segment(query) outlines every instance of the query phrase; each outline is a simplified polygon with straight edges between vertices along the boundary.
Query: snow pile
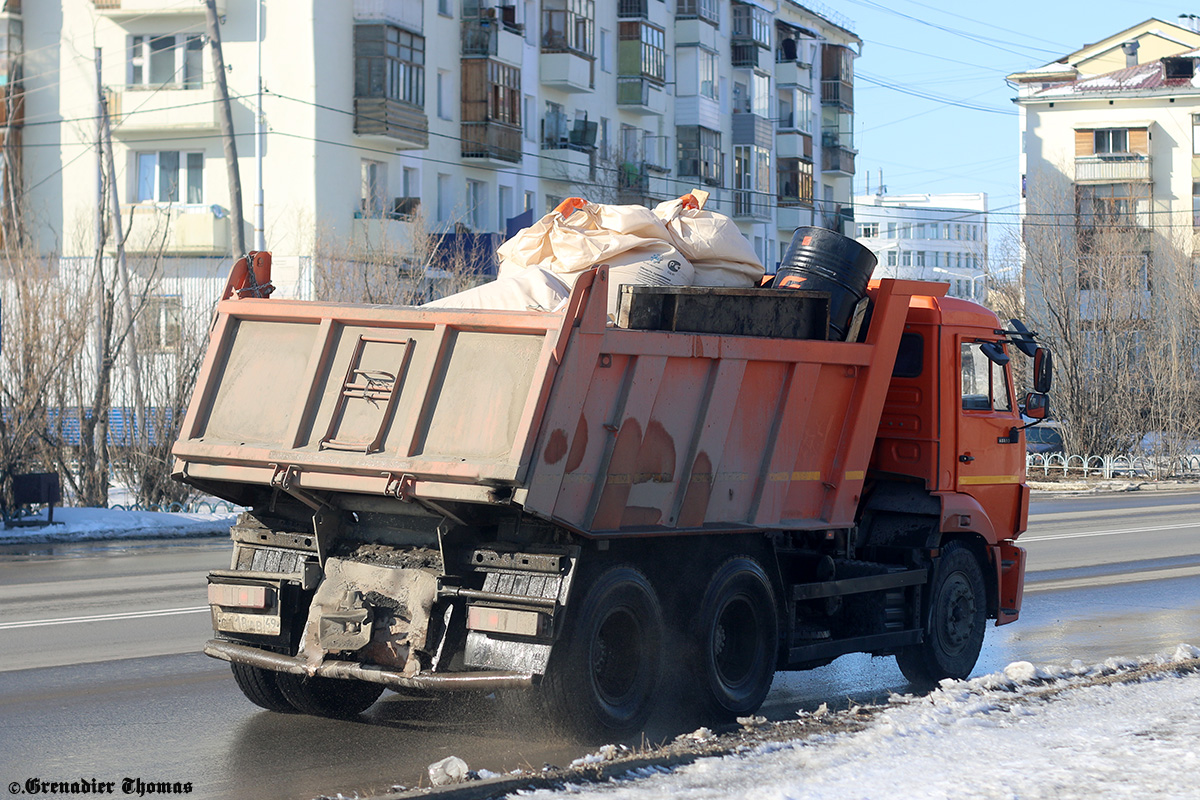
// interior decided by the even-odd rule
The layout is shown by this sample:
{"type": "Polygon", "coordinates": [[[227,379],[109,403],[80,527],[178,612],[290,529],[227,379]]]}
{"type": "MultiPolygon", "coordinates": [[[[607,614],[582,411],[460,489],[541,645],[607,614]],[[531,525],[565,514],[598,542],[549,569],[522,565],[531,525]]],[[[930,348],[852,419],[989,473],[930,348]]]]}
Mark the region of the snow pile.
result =
{"type": "Polygon", "coordinates": [[[0,528],[0,544],[56,542],[137,538],[170,538],[226,534],[236,515],[227,513],[172,513],[99,508],[55,507],[54,512],[54,524],[40,526],[0,528]]]}
{"type": "MultiPolygon", "coordinates": [[[[943,798],[1092,800],[1096,798],[1194,798],[1200,781],[1200,757],[1194,745],[1200,738],[1200,675],[1192,662],[1183,669],[1171,666],[1200,658],[1200,648],[1182,645],[1172,654],[1144,660],[1114,659],[1096,666],[1042,667],[1019,661],[1001,672],[968,681],[946,681],[928,697],[894,696],[865,731],[818,736],[804,741],[763,744],[746,753],[702,760],[669,772],[642,770],[622,780],[593,785],[567,787],[572,794],[594,794],[609,798],[669,797],[690,800],[761,798],[765,800],[843,800],[847,798],[943,798]],[[1145,675],[1135,682],[1112,679],[1139,668],[1145,675]]],[[[541,790],[520,796],[549,798],[553,793],[541,790]]]]}

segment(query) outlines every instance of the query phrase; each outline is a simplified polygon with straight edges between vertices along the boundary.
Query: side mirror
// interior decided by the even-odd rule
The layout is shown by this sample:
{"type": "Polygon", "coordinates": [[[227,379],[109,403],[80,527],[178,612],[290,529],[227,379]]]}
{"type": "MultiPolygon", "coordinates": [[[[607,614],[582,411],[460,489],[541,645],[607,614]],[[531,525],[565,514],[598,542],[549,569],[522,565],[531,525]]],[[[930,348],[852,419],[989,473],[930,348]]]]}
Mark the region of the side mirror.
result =
{"type": "Polygon", "coordinates": [[[1028,328],[1019,319],[1009,319],[1009,326],[1018,334],[1011,336],[1010,341],[1025,355],[1029,357],[1033,357],[1037,346],[1028,328]]]}
{"type": "Polygon", "coordinates": [[[1033,388],[1038,393],[1045,394],[1049,392],[1052,384],[1053,370],[1053,360],[1052,353],[1049,349],[1038,346],[1034,354],[1033,369],[1033,388]]]}
{"type": "Polygon", "coordinates": [[[1004,351],[1000,344],[993,342],[983,342],[980,346],[980,350],[989,361],[999,366],[1004,366],[1009,362],[1010,358],[1004,351]]]}
{"type": "Polygon", "coordinates": [[[1039,420],[1044,420],[1048,418],[1049,414],[1049,400],[1047,395],[1044,393],[1031,392],[1026,394],[1024,401],[1024,415],[1032,419],[1039,420]]]}

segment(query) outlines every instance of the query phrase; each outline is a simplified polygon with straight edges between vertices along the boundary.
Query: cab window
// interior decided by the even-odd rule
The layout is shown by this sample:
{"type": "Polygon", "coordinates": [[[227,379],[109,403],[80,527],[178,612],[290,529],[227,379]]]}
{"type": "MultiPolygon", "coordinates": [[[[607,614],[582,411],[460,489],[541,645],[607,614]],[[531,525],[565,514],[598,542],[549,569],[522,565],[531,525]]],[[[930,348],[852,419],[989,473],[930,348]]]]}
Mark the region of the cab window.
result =
{"type": "Polygon", "coordinates": [[[979,343],[962,343],[961,348],[961,369],[962,409],[967,410],[984,410],[1011,411],[1011,401],[1006,376],[1005,367],[997,365],[988,360],[981,350],[979,343]]]}

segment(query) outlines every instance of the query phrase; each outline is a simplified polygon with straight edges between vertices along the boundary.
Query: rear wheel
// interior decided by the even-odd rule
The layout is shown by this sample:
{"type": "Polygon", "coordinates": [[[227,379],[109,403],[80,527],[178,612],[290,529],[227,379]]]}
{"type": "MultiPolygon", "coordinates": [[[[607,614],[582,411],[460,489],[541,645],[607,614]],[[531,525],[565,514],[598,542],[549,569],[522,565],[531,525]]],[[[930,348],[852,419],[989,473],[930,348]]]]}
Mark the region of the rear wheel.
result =
{"type": "Polygon", "coordinates": [[[978,560],[967,545],[953,541],[942,548],[929,590],[930,597],[924,642],[905,648],[897,654],[897,663],[902,673],[916,686],[930,686],[945,678],[963,679],[969,676],[977,661],[984,637],[986,621],[986,594],[983,574],[978,560]]]}
{"type": "Polygon", "coordinates": [[[652,711],[661,668],[661,645],[664,627],[661,606],[646,576],[633,567],[621,566],[608,569],[590,586],[552,656],[541,687],[551,715],[567,730],[581,736],[625,737],[641,729],[652,711]]]}
{"type": "Polygon", "coordinates": [[[232,671],[237,684],[245,696],[253,703],[267,710],[282,713],[294,713],[296,709],[286,698],[280,690],[277,681],[278,673],[249,665],[231,662],[232,671]]]}
{"type": "Polygon", "coordinates": [[[382,693],[383,685],[361,681],[304,676],[281,672],[277,676],[277,684],[282,694],[296,710],[309,715],[339,718],[348,718],[358,715],[374,704],[382,693]]]}
{"type": "Polygon", "coordinates": [[[693,640],[696,653],[691,662],[695,686],[699,688],[704,711],[716,720],[727,721],[753,713],[763,702],[771,686],[776,666],[778,629],[774,594],[768,577],[756,559],[742,556],[726,561],[710,579],[701,603],[693,640]]]}

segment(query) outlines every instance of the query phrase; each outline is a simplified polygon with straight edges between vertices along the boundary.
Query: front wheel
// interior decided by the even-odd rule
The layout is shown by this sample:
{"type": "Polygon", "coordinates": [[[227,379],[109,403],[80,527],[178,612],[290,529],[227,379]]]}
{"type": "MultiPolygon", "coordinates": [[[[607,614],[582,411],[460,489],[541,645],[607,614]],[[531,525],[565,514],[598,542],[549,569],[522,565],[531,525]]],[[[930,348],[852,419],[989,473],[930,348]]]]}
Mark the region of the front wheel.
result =
{"type": "Polygon", "coordinates": [[[619,566],[608,569],[589,587],[552,656],[541,687],[550,714],[569,732],[581,736],[625,737],[641,729],[651,713],[661,670],[661,644],[664,632],[662,609],[652,586],[642,573],[631,566],[619,566]]]}
{"type": "Polygon", "coordinates": [[[908,680],[917,686],[932,686],[944,678],[965,679],[975,666],[983,642],[986,622],[986,591],[980,563],[968,546],[956,541],[943,546],[929,589],[930,596],[924,642],[903,649],[897,655],[898,666],[908,680]]]}
{"type": "Polygon", "coordinates": [[[383,691],[383,685],[362,681],[304,676],[287,673],[277,673],[277,684],[282,694],[296,710],[309,715],[337,718],[347,718],[356,716],[374,704],[383,691]]]}

